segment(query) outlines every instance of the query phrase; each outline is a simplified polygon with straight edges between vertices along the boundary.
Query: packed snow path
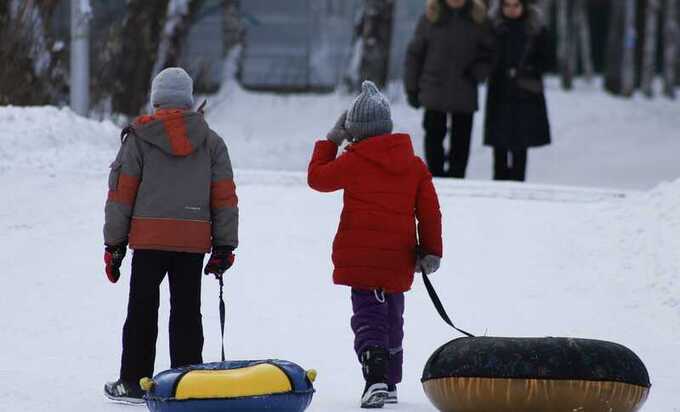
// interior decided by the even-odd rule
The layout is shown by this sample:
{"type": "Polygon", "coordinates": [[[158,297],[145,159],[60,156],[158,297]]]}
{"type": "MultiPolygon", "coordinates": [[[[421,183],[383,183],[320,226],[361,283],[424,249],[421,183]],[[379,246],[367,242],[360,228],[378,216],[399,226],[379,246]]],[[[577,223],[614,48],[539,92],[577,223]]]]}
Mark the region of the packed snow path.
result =
{"type": "MultiPolygon", "coordinates": [[[[678,412],[677,384],[680,379],[680,246],[677,234],[680,229],[680,183],[670,184],[648,193],[595,191],[474,182],[437,181],[444,217],[445,256],[441,270],[432,278],[448,310],[459,326],[474,333],[501,336],[570,336],[611,340],[630,346],[646,362],[654,385],[645,412],[678,412]]],[[[130,254],[126,259],[120,284],[109,284],[103,272],[101,230],[106,189],[106,174],[12,170],[0,174],[0,186],[6,189],[0,209],[0,265],[3,269],[3,292],[0,301],[0,367],[0,410],[29,412],[126,411],[131,408],[108,403],[102,395],[102,384],[118,374],[121,332],[128,290],[130,254]]],[[[236,177],[241,208],[241,241],[236,264],[225,279],[228,316],[226,345],[231,359],[281,357],[318,370],[317,393],[309,411],[330,412],[356,411],[363,381],[352,350],[349,289],[331,285],[330,249],[339,214],[341,196],[317,194],[306,187],[303,173],[238,172],[236,177]]],[[[401,405],[387,408],[412,412],[433,411],[418,382],[426,359],[440,345],[457,335],[437,317],[420,280],[407,296],[405,381],[400,387],[401,405]]],[[[218,287],[215,279],[204,277],[203,298],[206,362],[219,359],[218,287]]],[[[157,358],[157,372],[168,367],[167,331],[168,297],[164,288],[157,358]]]]}

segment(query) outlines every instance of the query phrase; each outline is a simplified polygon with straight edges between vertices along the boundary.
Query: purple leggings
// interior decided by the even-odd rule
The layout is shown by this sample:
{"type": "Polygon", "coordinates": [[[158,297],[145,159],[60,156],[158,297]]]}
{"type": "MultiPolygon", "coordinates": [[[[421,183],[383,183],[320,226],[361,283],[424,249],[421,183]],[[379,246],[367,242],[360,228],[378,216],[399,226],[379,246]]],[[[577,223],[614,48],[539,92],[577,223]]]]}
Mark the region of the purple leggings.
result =
{"type": "Polygon", "coordinates": [[[353,311],[351,326],[355,336],[354,348],[358,356],[369,347],[374,346],[385,348],[389,351],[388,381],[390,385],[400,383],[402,379],[403,352],[402,343],[404,335],[403,328],[404,321],[403,317],[405,302],[403,293],[384,294],[378,291],[371,291],[352,289],[351,295],[353,311]]]}

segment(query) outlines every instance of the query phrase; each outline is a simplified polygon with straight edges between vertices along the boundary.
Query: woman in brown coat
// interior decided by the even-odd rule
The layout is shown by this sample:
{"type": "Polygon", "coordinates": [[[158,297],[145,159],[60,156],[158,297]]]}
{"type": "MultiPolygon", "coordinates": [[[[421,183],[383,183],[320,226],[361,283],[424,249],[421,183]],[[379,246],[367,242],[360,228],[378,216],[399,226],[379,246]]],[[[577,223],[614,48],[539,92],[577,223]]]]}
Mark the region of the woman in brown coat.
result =
{"type": "Polygon", "coordinates": [[[425,14],[419,21],[414,37],[407,48],[405,86],[409,101],[414,108],[425,107],[424,125],[425,131],[425,151],[427,163],[433,175],[463,178],[467,167],[474,112],[478,110],[478,84],[486,79],[491,70],[493,61],[493,37],[486,21],[486,8],[482,0],[427,0],[425,14]],[[447,171],[444,167],[445,159],[443,141],[446,136],[448,117],[450,117],[452,134],[447,171]]]}

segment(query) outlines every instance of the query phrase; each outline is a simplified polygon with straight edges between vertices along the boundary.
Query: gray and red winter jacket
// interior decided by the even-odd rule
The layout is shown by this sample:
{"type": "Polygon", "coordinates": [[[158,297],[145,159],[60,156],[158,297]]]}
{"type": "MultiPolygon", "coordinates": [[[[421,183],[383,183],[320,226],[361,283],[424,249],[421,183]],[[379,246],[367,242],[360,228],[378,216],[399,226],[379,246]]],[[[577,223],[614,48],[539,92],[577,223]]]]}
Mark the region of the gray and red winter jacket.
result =
{"type": "Polygon", "coordinates": [[[154,115],[140,117],[135,121],[111,167],[109,179],[109,192],[105,210],[104,240],[107,245],[117,245],[128,241],[131,248],[200,253],[208,253],[212,246],[238,246],[238,204],[230,159],[226,145],[222,138],[209,128],[201,113],[171,109],[157,111],[154,115]]]}

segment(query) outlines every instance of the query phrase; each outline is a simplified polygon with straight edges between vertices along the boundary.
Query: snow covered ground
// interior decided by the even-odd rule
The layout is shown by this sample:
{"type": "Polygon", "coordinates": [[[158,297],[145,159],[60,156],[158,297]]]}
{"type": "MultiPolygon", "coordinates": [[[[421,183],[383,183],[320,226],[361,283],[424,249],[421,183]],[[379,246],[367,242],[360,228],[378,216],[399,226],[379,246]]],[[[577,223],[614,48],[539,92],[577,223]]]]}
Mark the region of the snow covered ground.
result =
{"type": "MultiPolygon", "coordinates": [[[[604,189],[467,181],[436,181],[444,216],[445,260],[433,280],[456,324],[472,332],[494,336],[570,336],[611,340],[627,345],[644,359],[654,385],[644,412],[680,412],[677,390],[680,377],[680,175],[677,107],[660,100],[628,102],[585,91],[569,95],[553,90],[550,95],[557,145],[534,153],[531,181],[608,187],[604,189]]],[[[103,382],[116,377],[120,353],[120,335],[125,313],[130,256],[126,258],[122,282],[111,286],[103,275],[101,230],[106,189],[106,167],[117,149],[118,129],[110,123],[89,121],[55,108],[0,108],[0,202],[0,265],[2,272],[0,307],[0,411],[122,411],[131,409],[106,402],[102,395],[103,382]]],[[[228,308],[227,347],[231,358],[281,357],[320,371],[311,411],[338,412],[357,410],[362,378],[352,351],[349,290],[331,285],[330,247],[341,205],[341,196],[316,194],[306,187],[304,170],[314,136],[322,134],[349,100],[338,96],[271,96],[231,90],[211,100],[210,122],[225,135],[236,167],[241,211],[241,242],[236,265],[225,282],[228,308]]],[[[456,336],[437,316],[419,280],[407,298],[405,382],[400,386],[401,405],[387,408],[412,412],[434,410],[424,395],[419,380],[425,360],[440,345],[456,336]]],[[[213,278],[205,278],[203,307],[207,362],[219,359],[218,287],[213,278]]],[[[167,333],[168,299],[164,291],[156,370],[169,367],[167,333]]],[[[419,114],[397,103],[398,128],[418,133],[419,114]]],[[[486,180],[489,170],[487,149],[474,149],[471,175],[486,180]]]]}

